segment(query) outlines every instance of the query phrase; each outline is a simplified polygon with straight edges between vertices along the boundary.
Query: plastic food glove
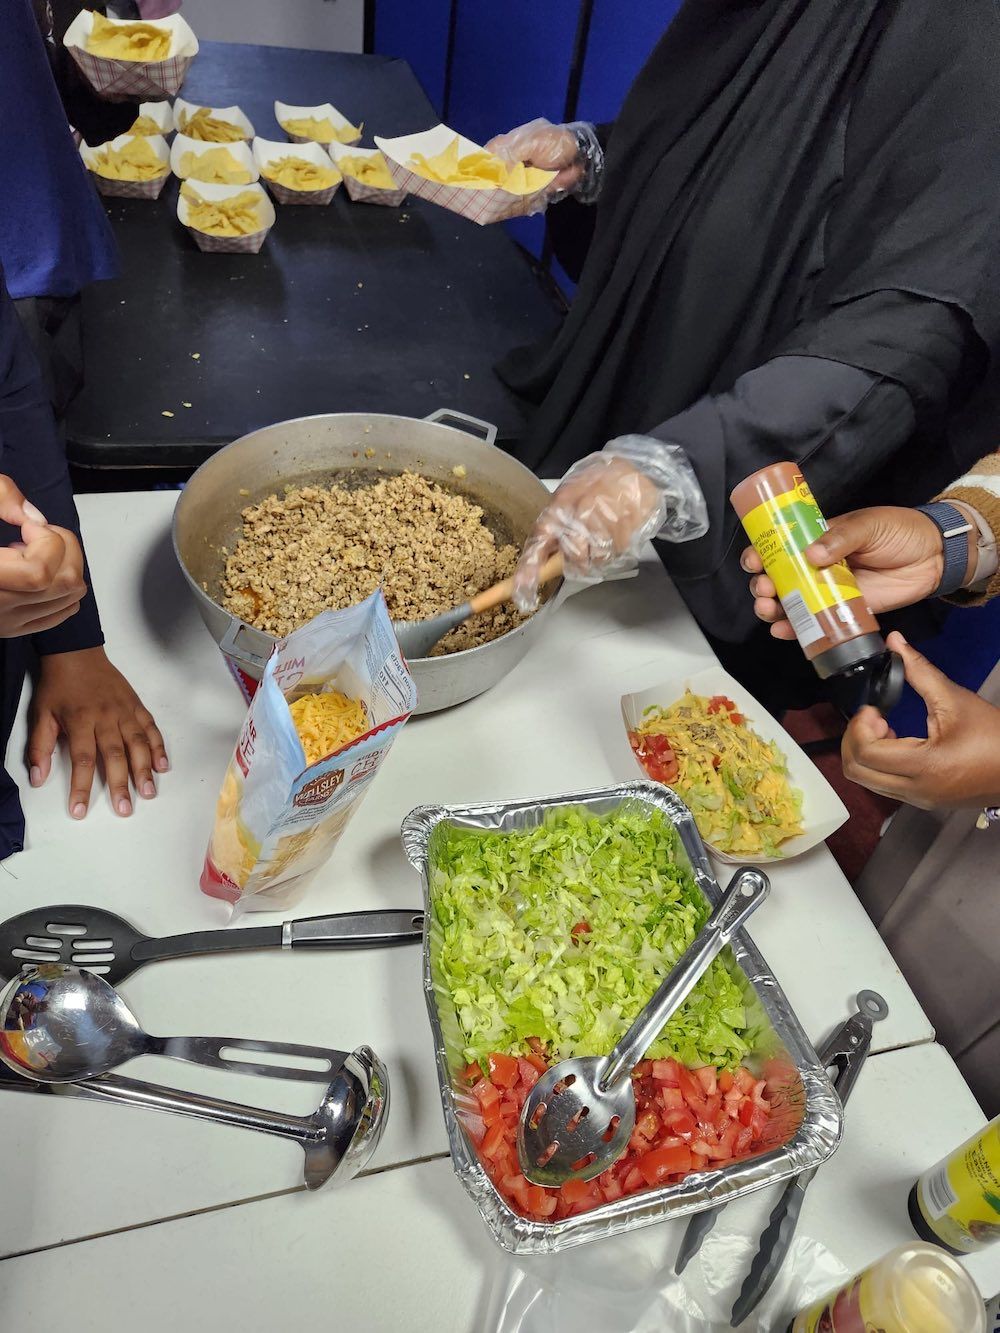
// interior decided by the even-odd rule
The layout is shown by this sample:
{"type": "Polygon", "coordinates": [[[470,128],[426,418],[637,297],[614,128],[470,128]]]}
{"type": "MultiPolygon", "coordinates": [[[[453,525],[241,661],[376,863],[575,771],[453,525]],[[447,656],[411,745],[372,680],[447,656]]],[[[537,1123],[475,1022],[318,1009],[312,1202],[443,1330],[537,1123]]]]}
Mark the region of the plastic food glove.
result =
{"type": "MultiPolygon", "coordinates": [[[[911,508],[875,507],[856,511],[832,519],[824,536],[806,549],[805,555],[816,568],[826,568],[846,559],[854,573],[869,608],[876,614],[917,603],[933,594],[940,583],[944,564],[942,532],[926,514],[911,508]]],[[[741,567],[751,575],[750,588],[757,617],[770,624],[773,637],[794,641],[795,634],[776,595],[774,584],[763,571],[763,563],[753,546],[742,551],[741,567]]],[[[975,531],[970,536],[970,566],[975,569],[975,531]]]]}
{"type": "Polygon", "coordinates": [[[582,121],[557,126],[542,117],[493,138],[485,146],[487,150],[506,161],[521,162],[540,169],[557,171],[556,177],[533,211],[541,213],[548,204],[558,201],[571,192],[584,203],[593,203],[599,192],[604,155],[593,126],[582,121]]]}
{"type": "Polygon", "coordinates": [[[539,575],[544,563],[557,552],[562,552],[567,578],[594,583],[635,566],[644,543],[655,537],[672,542],[685,542],[705,535],[708,529],[707,506],[693,469],[683,449],[645,436],[625,436],[610,442],[602,453],[589,455],[571,468],[536,522],[522,552],[514,577],[514,603],[525,614],[538,606],[539,575]]]}
{"type": "Polygon", "coordinates": [[[992,806],[1000,803],[1000,709],[948,679],[897,632],[888,635],[887,645],[902,656],[908,682],[926,703],[928,714],[927,739],[896,736],[884,718],[873,708],[865,707],[850,721],[841,746],[845,776],[875,792],[925,809],[992,806]]]}

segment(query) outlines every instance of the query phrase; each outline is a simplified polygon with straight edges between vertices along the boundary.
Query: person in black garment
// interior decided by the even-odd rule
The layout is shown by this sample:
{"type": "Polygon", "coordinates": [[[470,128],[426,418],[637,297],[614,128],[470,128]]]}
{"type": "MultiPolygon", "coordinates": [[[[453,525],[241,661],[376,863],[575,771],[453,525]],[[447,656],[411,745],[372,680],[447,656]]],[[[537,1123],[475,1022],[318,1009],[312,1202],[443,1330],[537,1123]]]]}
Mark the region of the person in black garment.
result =
{"type": "Polygon", "coordinates": [[[709,528],[697,541],[660,547],[664,563],[725,664],[774,709],[811,702],[817,680],[805,660],[780,659],[745,598],[737,520],[727,501],[732,486],[762,466],[785,458],[801,463],[821,506],[832,514],[864,504],[917,502],[994,446],[1000,367],[994,355],[1000,335],[1000,78],[1000,9],[992,0],[687,0],[637,78],[613,127],[532,123],[492,141],[494,151],[559,171],[553,190],[579,194],[547,214],[556,252],[580,278],[575,300],[552,342],[512,353],[498,369],[508,383],[538,406],[517,455],[543,477],[569,475],[541,517],[516,574],[521,608],[533,605],[542,561],[561,548],[572,570],[599,578],[603,566],[631,554],[658,523],[664,478],[661,442],[681,447],[692,463],[707,501],[709,528]]]}
{"type": "MultiPolygon", "coordinates": [[[[59,733],[66,734],[71,759],[70,812],[75,819],[86,815],[98,757],[103,763],[113,806],[121,816],[132,813],[129,774],[142,797],[155,796],[154,772],[164,772],[169,766],[163,739],[149,711],[105,655],[99,614],[79,542],[79,528],[65,456],[38,363],[0,273],[0,599],[0,747],[6,749],[27,669],[33,656],[40,662],[34,690],[27,756],[33,786],[46,780],[59,733]],[[25,511],[20,496],[26,497],[31,507],[25,511]]],[[[0,860],[22,848],[24,841],[24,821],[16,784],[6,769],[0,768],[0,860]]]]}
{"type": "MultiPolygon", "coordinates": [[[[53,5],[27,0],[13,0],[5,6],[0,54],[0,471],[54,524],[74,534],[69,550],[80,536],[64,454],[50,401],[62,378],[58,371],[46,382],[3,280],[8,273],[17,297],[63,300],[88,283],[116,272],[115,244],[105,213],[72,139],[58,87],[62,87],[72,114],[92,118],[94,131],[108,124],[107,116],[69,80],[57,85],[61,66],[46,54],[45,24],[65,24],[75,5],[59,0],[53,5]]],[[[32,786],[47,781],[59,735],[65,736],[71,759],[69,810],[74,819],[86,815],[98,762],[104,768],[113,809],[124,817],[133,812],[130,778],[139,797],[156,796],[155,774],[169,768],[161,734],[132,687],[107,657],[93,592],[81,589],[79,610],[59,625],[25,635],[1,628],[0,746],[6,747],[28,664],[37,655],[26,758],[32,786]]],[[[21,848],[25,826],[16,785],[6,771],[0,774],[0,859],[21,848]]],[[[18,539],[17,522],[0,533],[3,546],[18,539]]],[[[3,560],[10,564],[11,551],[0,550],[0,608],[3,603],[3,560]]],[[[135,106],[118,108],[116,115],[134,115],[135,106]]],[[[47,339],[37,349],[46,362],[47,339]]],[[[83,583],[90,581],[84,561],[81,565],[83,583]]],[[[0,516],[10,522],[11,508],[0,516]]]]}

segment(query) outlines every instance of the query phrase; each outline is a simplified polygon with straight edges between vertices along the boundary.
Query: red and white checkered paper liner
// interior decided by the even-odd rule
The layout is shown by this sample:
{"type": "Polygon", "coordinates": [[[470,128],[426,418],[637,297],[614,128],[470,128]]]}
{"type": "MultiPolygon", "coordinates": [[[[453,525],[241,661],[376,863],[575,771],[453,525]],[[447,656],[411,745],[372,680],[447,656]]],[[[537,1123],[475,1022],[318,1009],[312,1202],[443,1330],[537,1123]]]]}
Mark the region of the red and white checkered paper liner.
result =
{"type": "MultiPolygon", "coordinates": [[[[199,48],[198,40],[188,24],[180,15],[175,14],[157,22],[156,26],[169,30],[171,34],[171,55],[165,60],[153,62],[128,61],[97,56],[85,49],[93,26],[93,13],[85,10],[78,14],[65,33],[64,44],[87,82],[102,99],[110,101],[125,101],[140,98],[162,99],[177,93],[199,48]]],[[[136,21],[122,20],[123,24],[136,21]]]]}
{"type": "MultiPolygon", "coordinates": [[[[549,188],[548,184],[527,195],[520,195],[498,188],[473,188],[433,182],[407,166],[415,152],[429,158],[444,151],[455,137],[459,139],[460,156],[483,151],[481,147],[442,124],[422,133],[389,139],[376,136],[374,142],[384,154],[391,174],[398,188],[456,213],[480,225],[484,225],[528,214],[549,188]]],[[[552,180],[557,173],[549,173],[552,180]]]]}
{"type": "MultiPolygon", "coordinates": [[[[342,172],[345,188],[352,201],[376,204],[393,207],[399,207],[407,197],[406,189],[388,189],[376,187],[357,179],[346,172],[342,172]]],[[[362,149],[336,143],[325,146],[334,164],[340,171],[342,159],[348,157],[375,157],[380,150],[362,149]]]]}
{"type": "Polygon", "coordinates": [[[168,146],[163,136],[136,136],[124,134],[94,148],[81,141],[80,152],[100,194],[107,196],[141,199],[155,199],[159,197],[170,175],[168,146]],[[118,180],[104,177],[95,170],[93,164],[97,153],[108,147],[119,149],[134,138],[143,138],[150,146],[163,163],[165,169],[162,175],[149,180],[137,181],[118,180]]]}
{"type": "MultiPolygon", "coordinates": [[[[292,156],[288,142],[271,141],[259,137],[254,140],[253,159],[268,190],[282,205],[328,205],[341,185],[341,179],[337,179],[334,184],[321,190],[297,190],[281,184],[269,178],[267,174],[267,164],[292,156]]],[[[322,145],[307,140],[294,155],[325,169],[330,167],[331,159],[322,145]]]]}
{"type": "Polygon", "coordinates": [[[261,230],[244,236],[226,237],[209,234],[191,226],[187,219],[187,200],[182,193],[178,192],[177,217],[189,232],[200,250],[210,253],[259,253],[276,218],[273,204],[260,184],[240,185],[218,185],[196,182],[192,185],[204,199],[217,201],[251,191],[258,197],[258,207],[266,225],[261,230]]]}
{"type": "MultiPolygon", "coordinates": [[[[288,142],[299,144],[318,142],[305,136],[294,135],[285,129],[286,122],[297,119],[315,118],[319,120],[328,119],[337,127],[345,127],[354,124],[346,116],[330,103],[307,107],[303,106],[295,106],[274,100],[274,115],[279,125],[285,131],[288,142]]],[[[356,145],[361,141],[363,126],[361,126],[356,137],[348,142],[356,145]]],[[[328,145],[325,142],[320,145],[325,149],[328,145]]]]}

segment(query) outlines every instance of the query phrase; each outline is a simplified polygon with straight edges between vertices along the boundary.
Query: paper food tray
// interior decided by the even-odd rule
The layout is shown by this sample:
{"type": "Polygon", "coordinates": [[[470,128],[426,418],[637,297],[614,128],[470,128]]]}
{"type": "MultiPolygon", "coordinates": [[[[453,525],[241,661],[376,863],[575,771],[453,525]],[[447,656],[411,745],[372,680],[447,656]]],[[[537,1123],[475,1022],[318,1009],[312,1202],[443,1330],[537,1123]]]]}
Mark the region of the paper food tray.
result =
{"type": "Polygon", "coordinates": [[[652,706],[668,708],[682,697],[686,689],[703,696],[725,695],[735,703],[755,732],[764,740],[777,746],[786,758],[790,784],[802,794],[802,833],[782,844],[782,857],[756,857],[725,852],[708,844],[714,856],[727,864],[767,864],[796,857],[819,845],[846,822],[849,812],[819,770],[775,719],[769,715],[751,694],[718,665],[693,674],[679,673],[646,690],[621,697],[621,710],[626,731],[631,731],[640,725],[645,709],[652,706]]]}
{"type": "Polygon", "coordinates": [[[513,832],[537,827],[551,811],[577,809],[596,815],[660,811],[677,829],[680,859],[686,862],[709,905],[716,907],[722,895],[690,811],[668,787],[644,781],[562,796],[464,806],[423,806],[405,818],[401,832],[404,851],[422,878],[425,915],[423,958],[424,995],[434,1039],[440,1093],[454,1169],[497,1243],[508,1251],[521,1254],[551,1254],[588,1242],[705,1210],[795,1176],[827,1160],[837,1148],[843,1129],[842,1107],[832,1085],[780,986],[745,929],[735,933],[728,970],[742,991],[755,1046],[746,1058],[769,1082],[771,1109],[766,1139],[751,1158],[690,1174],[678,1182],[639,1192],[558,1221],[532,1222],[515,1213],[494,1187],[460,1121],[471,1094],[460,1082],[464,1042],[457,1010],[439,971],[444,932],[435,912],[432,882],[439,825],[513,832]]]}
{"type": "Polygon", "coordinates": [[[310,141],[298,142],[293,149],[288,141],[274,141],[258,138],[254,139],[253,154],[255,165],[264,181],[267,190],[283,205],[329,205],[342,180],[336,180],[333,185],[321,190],[296,190],[269,179],[266,170],[268,164],[292,156],[302,158],[323,168],[329,168],[331,160],[323,145],[310,141]]]}
{"type": "MultiPolygon", "coordinates": [[[[404,201],[408,193],[406,189],[389,189],[374,187],[349,175],[343,174],[345,189],[353,202],[365,202],[398,208],[404,201]]],[[[334,164],[340,167],[340,160],[347,157],[374,157],[379,153],[379,149],[365,149],[333,142],[325,146],[334,164]]]]}
{"type": "MultiPolygon", "coordinates": [[[[173,103],[173,110],[175,129],[183,135],[187,119],[199,110],[208,110],[212,117],[228,122],[238,127],[242,133],[242,139],[247,142],[253,140],[255,132],[254,126],[238,106],[232,106],[219,108],[190,103],[179,97],[173,103]]],[[[220,146],[216,142],[208,146],[220,146]]],[[[232,147],[232,143],[223,146],[232,147]]]]}
{"type": "Polygon", "coordinates": [[[179,220],[187,229],[200,249],[205,252],[258,253],[276,219],[274,206],[264,189],[258,184],[242,185],[229,185],[192,182],[192,186],[206,200],[221,200],[249,191],[259,197],[259,212],[264,221],[263,229],[245,236],[227,237],[210,235],[191,226],[189,222],[188,200],[178,192],[177,215],[179,220]]]}
{"type": "MultiPolygon", "coordinates": [[[[165,60],[153,62],[130,61],[96,56],[85,49],[93,27],[93,13],[87,10],[80,12],[66,30],[63,42],[85,79],[102,99],[112,101],[125,101],[143,97],[160,99],[177,93],[199,48],[197,37],[184,18],[178,13],[156,21],[154,26],[170,31],[171,37],[170,54],[165,60]]],[[[114,20],[125,26],[138,20],[114,20]]]]}
{"type": "Polygon", "coordinates": [[[102,195],[140,199],[155,199],[159,197],[170,175],[170,150],[163,136],[137,136],[122,134],[102,145],[92,147],[81,141],[80,148],[81,156],[98,190],[102,195]],[[150,146],[166,168],[162,175],[152,179],[143,181],[114,180],[102,176],[93,168],[97,153],[107,147],[118,149],[134,138],[141,138],[150,146]]]}
{"type": "MultiPolygon", "coordinates": [[[[251,173],[251,184],[259,179],[259,169],[249,145],[244,141],[222,144],[205,142],[191,138],[179,132],[174,139],[170,151],[170,166],[174,175],[183,180],[188,178],[181,168],[181,162],[186,153],[192,152],[199,156],[218,148],[228,149],[234,158],[251,173]]],[[[193,185],[198,186],[209,183],[193,180],[193,185]]]]}
{"type": "MultiPolygon", "coordinates": [[[[279,125],[285,132],[289,142],[301,144],[314,141],[301,136],[292,135],[285,128],[285,123],[290,120],[303,118],[330,119],[336,128],[350,126],[355,124],[330,103],[311,106],[295,106],[274,100],[274,115],[279,125]]],[[[361,132],[350,142],[354,144],[360,143],[361,132]]],[[[326,148],[325,142],[322,147],[326,148]]]]}
{"type": "Polygon", "coordinates": [[[482,225],[527,214],[544,194],[557,173],[549,173],[546,185],[528,195],[520,195],[498,188],[473,188],[433,182],[415,172],[407,165],[415,152],[429,158],[443,152],[455,137],[459,139],[460,156],[483,151],[482,147],[444,125],[440,124],[425,132],[392,138],[375,137],[374,143],[385,154],[390,171],[398,187],[409,193],[428,200],[482,225]]]}
{"type": "Polygon", "coordinates": [[[161,135],[166,136],[173,133],[175,128],[173,110],[171,103],[164,101],[149,101],[140,104],[137,118],[144,117],[149,119],[156,123],[159,127],[161,135]]]}

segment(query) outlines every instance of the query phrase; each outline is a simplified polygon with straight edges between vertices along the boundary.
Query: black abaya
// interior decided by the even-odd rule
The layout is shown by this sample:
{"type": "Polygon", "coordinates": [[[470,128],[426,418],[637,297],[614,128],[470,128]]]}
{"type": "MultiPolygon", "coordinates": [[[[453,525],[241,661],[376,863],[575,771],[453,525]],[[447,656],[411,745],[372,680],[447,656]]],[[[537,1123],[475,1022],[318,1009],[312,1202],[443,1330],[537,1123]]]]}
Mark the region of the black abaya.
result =
{"type": "Polygon", "coordinates": [[[513,386],[540,405],[519,455],[540,474],[554,477],[617,434],[648,433],[684,444],[708,498],[712,528],[706,539],[664,551],[664,559],[702,625],[720,638],[745,641],[755,625],[738,559],[737,523],[726,502],[732,485],[766,462],[788,457],[802,461],[819,500],[831,513],[862,503],[923,500],[989,447],[998,417],[997,367],[990,357],[1000,335],[1000,288],[996,282],[1000,207],[1000,17],[994,0],[688,0],[638,78],[608,140],[604,185],[575,303],[551,346],[514,353],[501,370],[513,386]]]}

